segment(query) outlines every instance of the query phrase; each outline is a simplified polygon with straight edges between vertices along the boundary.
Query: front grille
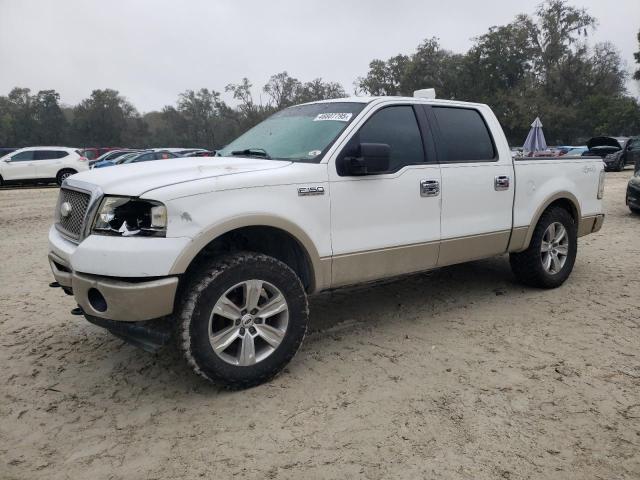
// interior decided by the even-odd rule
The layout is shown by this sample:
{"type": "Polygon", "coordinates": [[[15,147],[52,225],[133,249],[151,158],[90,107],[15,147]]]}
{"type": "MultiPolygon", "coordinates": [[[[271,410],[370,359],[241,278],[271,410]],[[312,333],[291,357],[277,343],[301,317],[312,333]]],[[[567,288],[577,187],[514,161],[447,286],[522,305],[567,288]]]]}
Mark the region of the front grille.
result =
{"type": "Polygon", "coordinates": [[[58,220],[57,227],[63,234],[76,240],[79,240],[83,229],[85,217],[89,204],[91,198],[90,194],[74,190],[66,189],[61,189],[57,208],[56,217],[58,220]],[[66,202],[72,207],[67,217],[62,215],[62,207],[66,202]]]}

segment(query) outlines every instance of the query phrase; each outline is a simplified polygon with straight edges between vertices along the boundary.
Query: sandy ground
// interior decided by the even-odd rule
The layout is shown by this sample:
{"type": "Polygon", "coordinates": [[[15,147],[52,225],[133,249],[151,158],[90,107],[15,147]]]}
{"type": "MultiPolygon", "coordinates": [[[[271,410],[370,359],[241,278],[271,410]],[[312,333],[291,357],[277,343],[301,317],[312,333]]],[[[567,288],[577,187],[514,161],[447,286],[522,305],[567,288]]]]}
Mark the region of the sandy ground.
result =
{"type": "Polygon", "coordinates": [[[171,348],[153,356],[128,345],[70,313],[72,298],[46,286],[52,280],[46,260],[46,238],[58,189],[50,188],[0,190],[0,344],[0,479],[116,479],[231,478],[316,478],[607,479],[640,478],[640,217],[632,216],[624,205],[624,190],[631,171],[606,174],[606,222],[601,232],[581,239],[574,274],[562,288],[552,291],[533,290],[514,283],[506,256],[457,266],[387,284],[319,296],[311,300],[311,334],[288,369],[269,384],[237,393],[218,390],[191,373],[171,348]]]}

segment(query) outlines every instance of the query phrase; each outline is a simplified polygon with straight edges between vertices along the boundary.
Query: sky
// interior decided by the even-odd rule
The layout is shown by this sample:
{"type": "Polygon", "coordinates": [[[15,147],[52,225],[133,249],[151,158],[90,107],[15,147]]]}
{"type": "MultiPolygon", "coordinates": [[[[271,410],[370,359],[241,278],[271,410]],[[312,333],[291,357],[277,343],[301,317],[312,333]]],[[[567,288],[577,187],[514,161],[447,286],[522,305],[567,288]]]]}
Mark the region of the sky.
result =
{"type": "MultiPolygon", "coordinates": [[[[340,83],[351,94],[355,78],[366,75],[369,62],[375,58],[386,59],[399,53],[411,54],[424,38],[439,37],[443,48],[462,53],[471,46],[473,38],[486,32],[489,26],[507,24],[517,13],[532,13],[539,1],[511,0],[450,0],[446,1],[418,0],[171,0],[0,0],[0,94],[6,95],[16,85],[34,90],[55,89],[60,93],[64,104],[72,105],[87,97],[94,88],[112,88],[118,90],[142,112],[159,109],[176,101],[178,94],[188,89],[208,88],[221,92],[226,101],[232,100],[223,87],[247,77],[254,85],[254,97],[259,100],[261,86],[274,74],[285,70],[303,82],[319,77],[340,83]]],[[[635,68],[633,52],[638,50],[637,33],[640,28],[640,0],[572,0],[571,4],[585,8],[598,19],[599,25],[590,42],[610,41],[619,49],[629,71],[635,68]]],[[[640,96],[640,84],[629,79],[628,88],[633,95],[640,96]]]]}

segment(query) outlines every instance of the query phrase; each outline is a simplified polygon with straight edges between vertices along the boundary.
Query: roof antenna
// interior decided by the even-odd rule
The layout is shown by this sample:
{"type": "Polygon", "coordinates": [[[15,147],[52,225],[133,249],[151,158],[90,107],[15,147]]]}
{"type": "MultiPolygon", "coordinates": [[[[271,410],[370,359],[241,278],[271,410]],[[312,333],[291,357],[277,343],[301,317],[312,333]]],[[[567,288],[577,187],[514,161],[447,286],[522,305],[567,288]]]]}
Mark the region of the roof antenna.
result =
{"type": "Polygon", "coordinates": [[[417,90],[413,92],[413,97],[418,98],[432,99],[436,99],[436,93],[434,88],[430,88],[426,89],[423,89],[417,90]]]}

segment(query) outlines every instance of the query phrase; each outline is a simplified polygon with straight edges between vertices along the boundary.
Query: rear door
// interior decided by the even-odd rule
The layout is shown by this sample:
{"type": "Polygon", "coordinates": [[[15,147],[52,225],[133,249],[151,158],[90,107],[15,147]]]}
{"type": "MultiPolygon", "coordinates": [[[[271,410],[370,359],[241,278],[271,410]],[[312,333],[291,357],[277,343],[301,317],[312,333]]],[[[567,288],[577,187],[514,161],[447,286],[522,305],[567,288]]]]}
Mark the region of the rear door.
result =
{"type": "Polygon", "coordinates": [[[63,167],[64,161],[69,154],[69,151],[53,149],[51,150],[38,150],[34,152],[34,160],[36,167],[36,174],[37,178],[48,179],[55,178],[57,174],[63,167]]]}
{"type": "Polygon", "coordinates": [[[353,176],[338,171],[335,160],[329,163],[331,210],[331,233],[333,254],[332,267],[332,285],[337,286],[362,282],[431,268],[436,265],[440,232],[440,198],[439,194],[440,170],[436,162],[432,140],[423,136],[420,126],[427,123],[423,113],[411,104],[385,106],[371,113],[361,124],[337,156],[355,156],[359,143],[382,143],[390,146],[391,156],[389,169],[382,173],[353,176]],[[433,150],[433,155],[424,153],[433,150]]]}
{"type": "Polygon", "coordinates": [[[442,266],[485,257],[506,252],[511,233],[514,192],[514,170],[508,147],[504,144],[506,154],[500,155],[485,118],[479,109],[467,107],[441,106],[432,105],[424,108],[432,123],[441,170],[442,182],[441,244],[438,265],[442,266]]]}
{"type": "Polygon", "coordinates": [[[19,152],[10,156],[11,161],[5,162],[2,166],[2,175],[5,180],[29,180],[37,178],[36,173],[36,165],[34,159],[34,150],[28,150],[19,152]]]}

